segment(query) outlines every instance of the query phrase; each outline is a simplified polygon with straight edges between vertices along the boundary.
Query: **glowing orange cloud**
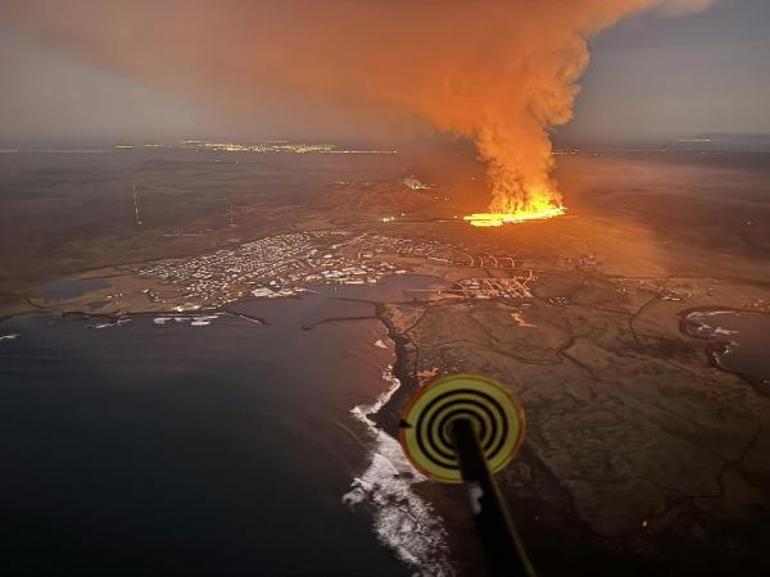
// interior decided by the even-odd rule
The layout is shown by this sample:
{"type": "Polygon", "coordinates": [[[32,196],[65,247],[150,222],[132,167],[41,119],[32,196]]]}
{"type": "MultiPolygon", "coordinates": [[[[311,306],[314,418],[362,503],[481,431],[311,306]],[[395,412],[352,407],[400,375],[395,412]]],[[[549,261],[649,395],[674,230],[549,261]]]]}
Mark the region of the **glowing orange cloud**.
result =
{"type": "Polygon", "coordinates": [[[245,107],[257,107],[265,94],[280,95],[284,90],[312,94],[316,99],[381,110],[395,110],[430,122],[439,129],[472,138],[487,165],[493,213],[520,215],[561,211],[562,199],[553,178],[549,128],[569,122],[579,79],[589,62],[587,39],[626,16],[653,8],[676,13],[707,7],[709,0],[471,0],[422,1],[392,0],[284,0],[276,2],[249,0],[188,1],[184,0],[27,0],[16,2],[9,0],[5,14],[32,26],[94,60],[164,87],[245,107]]]}

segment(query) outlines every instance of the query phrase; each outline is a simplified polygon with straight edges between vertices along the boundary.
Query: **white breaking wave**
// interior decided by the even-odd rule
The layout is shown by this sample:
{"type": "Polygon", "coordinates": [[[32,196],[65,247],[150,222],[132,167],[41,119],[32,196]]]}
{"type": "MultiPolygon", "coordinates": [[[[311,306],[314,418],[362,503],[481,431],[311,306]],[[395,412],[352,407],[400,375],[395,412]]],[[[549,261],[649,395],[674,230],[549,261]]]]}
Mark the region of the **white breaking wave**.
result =
{"type": "Polygon", "coordinates": [[[710,324],[712,318],[719,323],[719,316],[735,314],[734,311],[723,311],[717,310],[715,311],[696,311],[687,315],[686,320],[694,324],[695,332],[697,336],[703,337],[726,336],[732,336],[738,334],[738,331],[730,330],[717,325],[717,326],[710,324]]]}
{"type": "MultiPolygon", "coordinates": [[[[709,324],[712,318],[719,323],[719,315],[729,315],[735,313],[732,311],[711,311],[703,312],[697,311],[689,314],[686,318],[690,323],[695,325],[695,336],[703,338],[729,338],[739,334],[739,331],[727,329],[721,326],[709,324]]],[[[740,346],[737,341],[731,339],[725,343],[724,348],[720,355],[714,357],[718,364],[724,368],[721,359],[726,356],[731,355],[740,346]]]]}
{"type": "Polygon", "coordinates": [[[380,541],[393,550],[401,560],[418,568],[418,574],[427,577],[446,577],[456,574],[449,560],[448,537],[442,520],[430,505],[412,490],[411,485],[427,479],[415,470],[404,454],[398,441],[376,426],[370,416],[376,414],[388,401],[400,386],[400,382],[392,373],[390,365],[383,373],[383,378],[390,383],[388,389],[378,397],[372,405],[358,405],[350,411],[365,426],[375,440],[371,463],[361,476],[354,478],[350,491],[343,496],[343,502],[351,506],[366,503],[374,509],[374,529],[380,541]]]}
{"type": "Polygon", "coordinates": [[[127,317],[121,317],[112,321],[104,323],[99,323],[88,325],[87,324],[87,328],[97,329],[101,330],[102,329],[114,327],[127,323],[131,321],[131,319],[127,317]]]}
{"type": "Polygon", "coordinates": [[[721,327],[717,327],[713,330],[713,334],[716,336],[733,336],[739,334],[738,331],[733,330],[725,329],[721,327]]]}
{"type": "Polygon", "coordinates": [[[0,341],[11,341],[17,339],[20,335],[17,333],[11,333],[13,334],[1,335],[0,336],[0,341]]]}
{"type": "Polygon", "coordinates": [[[206,326],[210,325],[212,320],[219,318],[219,315],[207,315],[197,316],[193,318],[191,322],[191,326],[206,326]]]}
{"type": "Polygon", "coordinates": [[[152,320],[154,324],[162,326],[166,324],[170,321],[173,321],[177,323],[188,323],[192,326],[198,327],[205,326],[209,326],[213,320],[218,319],[220,315],[218,314],[212,314],[210,315],[201,315],[191,316],[177,315],[156,317],[152,320]]]}

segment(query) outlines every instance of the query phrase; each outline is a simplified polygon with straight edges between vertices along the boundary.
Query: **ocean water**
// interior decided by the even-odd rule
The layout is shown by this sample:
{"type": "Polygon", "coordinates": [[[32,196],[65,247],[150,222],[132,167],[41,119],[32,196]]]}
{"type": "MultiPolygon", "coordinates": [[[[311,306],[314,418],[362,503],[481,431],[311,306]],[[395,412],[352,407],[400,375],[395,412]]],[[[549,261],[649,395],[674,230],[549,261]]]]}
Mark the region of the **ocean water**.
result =
{"type": "Polygon", "coordinates": [[[96,279],[85,279],[81,280],[61,279],[49,282],[43,285],[40,290],[41,294],[46,298],[53,300],[65,300],[77,297],[91,291],[109,286],[104,281],[96,279]]]}
{"type": "Polygon", "coordinates": [[[710,309],[699,311],[691,311],[683,319],[682,328],[687,334],[710,341],[708,348],[708,353],[714,364],[724,370],[739,374],[751,382],[764,394],[770,394],[770,358],[767,353],[770,340],[770,314],[747,311],[710,309]]]}
{"type": "MultiPolygon", "coordinates": [[[[346,294],[329,290],[300,299],[243,302],[234,307],[235,314],[197,315],[135,315],[119,323],[81,316],[24,315],[0,322],[0,336],[16,335],[0,342],[0,495],[0,557],[5,571],[42,574],[373,575],[448,574],[442,521],[408,488],[413,479],[396,443],[367,419],[399,384],[387,372],[394,354],[384,326],[376,320],[328,322],[306,331],[301,327],[325,318],[372,315],[372,305],[333,299],[346,294]]],[[[353,291],[352,296],[365,297],[413,283],[423,287],[428,280],[386,280],[385,287],[353,291]]]]}

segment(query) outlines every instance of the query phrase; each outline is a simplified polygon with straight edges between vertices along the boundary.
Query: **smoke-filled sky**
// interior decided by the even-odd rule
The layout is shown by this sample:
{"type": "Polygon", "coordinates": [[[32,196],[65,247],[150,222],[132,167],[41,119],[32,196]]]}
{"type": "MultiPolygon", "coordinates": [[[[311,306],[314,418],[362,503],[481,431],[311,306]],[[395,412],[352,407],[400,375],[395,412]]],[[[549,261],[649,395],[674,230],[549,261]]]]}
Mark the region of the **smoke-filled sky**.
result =
{"type": "Polygon", "coordinates": [[[281,0],[6,0],[3,5],[3,111],[5,136],[114,136],[167,139],[173,136],[214,133],[244,137],[346,137],[393,138],[431,129],[471,139],[487,167],[492,212],[537,214],[560,209],[561,197],[551,176],[553,131],[569,124],[593,47],[599,64],[585,80],[584,115],[571,129],[573,138],[679,136],[708,131],[754,131],[766,129],[767,71],[765,62],[767,3],[739,0],[435,0],[281,0]]]}
{"type": "MultiPolygon", "coordinates": [[[[411,3],[390,0],[354,2],[183,2],[108,1],[0,2],[0,139],[173,139],[198,136],[269,137],[392,137],[427,129],[436,123],[417,108],[393,102],[404,95],[385,95],[381,102],[371,95],[345,94],[345,79],[329,78],[326,86],[314,86],[309,95],[299,83],[269,72],[268,64],[285,65],[277,55],[288,51],[295,60],[306,50],[306,69],[298,73],[321,76],[349,74],[344,67],[359,67],[376,79],[369,86],[379,90],[377,78],[399,76],[399,70],[366,70],[366,66],[404,65],[400,55],[415,52],[415,63],[398,81],[420,85],[421,66],[431,67],[431,51],[439,67],[452,58],[466,59],[459,70],[482,68],[477,78],[453,78],[472,102],[475,82],[492,75],[517,52],[537,63],[536,47],[527,55],[528,33],[547,33],[547,26],[538,23],[537,5],[547,5],[555,20],[572,17],[572,6],[614,12],[606,18],[628,17],[590,40],[591,64],[582,80],[573,123],[560,131],[572,139],[597,138],[677,137],[712,131],[770,133],[770,3],[765,0],[722,0],[708,8],[671,18],[660,9],[637,14],[632,6],[659,2],[522,1],[464,3],[481,14],[451,13],[453,2],[415,2],[424,10],[403,9],[411,3]],[[390,61],[366,62],[367,52],[378,45],[396,55],[390,61]],[[340,71],[324,71],[324,56],[347,60],[340,71]],[[510,5],[511,20],[495,17],[494,10],[473,8],[484,4],[503,11],[510,5]],[[352,33],[339,23],[349,11],[360,33],[352,33]],[[390,8],[379,12],[369,7],[379,4],[390,8]],[[440,30],[462,25],[472,30],[440,30]],[[470,49],[451,45],[474,43],[470,49]]],[[[601,28],[606,24],[585,22],[581,26],[601,28]]],[[[688,2],[690,9],[707,2],[688,2]]]]}

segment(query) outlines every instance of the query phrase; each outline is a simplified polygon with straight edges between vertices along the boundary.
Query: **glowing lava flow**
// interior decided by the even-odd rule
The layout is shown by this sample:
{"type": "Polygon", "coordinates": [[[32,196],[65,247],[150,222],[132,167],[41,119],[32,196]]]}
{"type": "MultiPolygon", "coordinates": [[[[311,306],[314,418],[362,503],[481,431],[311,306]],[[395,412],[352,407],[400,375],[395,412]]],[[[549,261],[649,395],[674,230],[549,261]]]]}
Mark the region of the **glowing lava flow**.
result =
{"type": "Polygon", "coordinates": [[[518,223],[531,220],[540,220],[552,218],[562,215],[566,212],[566,208],[562,206],[549,206],[545,208],[530,210],[520,210],[508,213],[475,213],[464,217],[464,220],[477,227],[497,227],[506,224],[518,223]]]}

